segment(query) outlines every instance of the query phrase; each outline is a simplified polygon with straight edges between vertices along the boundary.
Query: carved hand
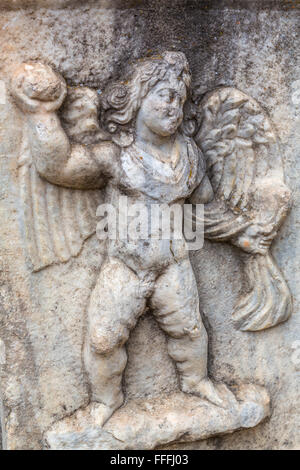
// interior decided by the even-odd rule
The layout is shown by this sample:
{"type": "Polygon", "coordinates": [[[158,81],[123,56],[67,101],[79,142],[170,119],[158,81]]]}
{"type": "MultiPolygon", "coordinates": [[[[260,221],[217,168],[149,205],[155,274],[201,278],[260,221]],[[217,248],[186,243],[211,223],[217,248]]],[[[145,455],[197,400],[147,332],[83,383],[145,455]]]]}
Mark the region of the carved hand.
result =
{"type": "Polygon", "coordinates": [[[266,227],[263,227],[259,224],[253,224],[248,227],[240,234],[232,240],[232,244],[240,248],[244,251],[248,253],[265,255],[268,251],[274,238],[276,237],[277,232],[276,227],[271,228],[268,231],[266,227]]]}
{"type": "Polygon", "coordinates": [[[11,93],[14,98],[17,105],[25,112],[35,113],[38,112],[53,112],[59,109],[63,102],[66,96],[67,88],[64,79],[49,66],[39,63],[24,63],[17,67],[12,77],[10,89],[11,93]]]}

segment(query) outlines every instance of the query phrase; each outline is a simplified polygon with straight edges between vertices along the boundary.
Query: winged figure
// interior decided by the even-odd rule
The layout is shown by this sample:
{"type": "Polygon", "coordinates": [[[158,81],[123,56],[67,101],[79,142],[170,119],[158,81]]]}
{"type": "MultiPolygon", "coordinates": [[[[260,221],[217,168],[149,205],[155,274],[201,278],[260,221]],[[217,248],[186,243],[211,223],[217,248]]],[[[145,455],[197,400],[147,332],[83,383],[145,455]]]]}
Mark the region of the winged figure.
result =
{"type": "MultiPolygon", "coordinates": [[[[187,131],[183,121],[185,104],[190,94],[191,78],[185,54],[177,52],[166,52],[162,55],[137,61],[128,80],[111,84],[99,99],[96,91],[83,87],[68,89],[62,77],[48,66],[40,63],[26,63],[17,67],[11,81],[11,93],[24,118],[23,144],[19,160],[20,193],[23,206],[23,228],[27,244],[28,258],[34,272],[56,263],[62,263],[79,254],[85,241],[96,231],[96,207],[104,200],[116,206],[121,195],[126,195],[131,206],[141,201],[148,207],[159,202],[167,204],[190,202],[205,204],[205,236],[214,241],[229,241],[247,253],[246,270],[249,276],[250,290],[239,302],[234,313],[234,318],[242,329],[260,329],[272,326],[287,318],[291,310],[290,293],[268,250],[290,205],[290,193],[283,181],[283,171],[276,139],[269,120],[258,104],[245,94],[232,88],[218,89],[204,97],[195,112],[196,125],[187,131]]],[[[126,342],[138,319],[149,306],[167,337],[168,351],[177,366],[181,390],[204,398],[219,406],[224,406],[222,395],[207,374],[207,335],[200,315],[197,287],[184,240],[136,240],[133,244],[121,239],[108,241],[96,285],[91,295],[87,315],[87,332],[84,350],[84,362],[91,388],[91,400],[98,404],[97,412],[103,424],[123,402],[122,375],[126,365],[126,342]]]]}

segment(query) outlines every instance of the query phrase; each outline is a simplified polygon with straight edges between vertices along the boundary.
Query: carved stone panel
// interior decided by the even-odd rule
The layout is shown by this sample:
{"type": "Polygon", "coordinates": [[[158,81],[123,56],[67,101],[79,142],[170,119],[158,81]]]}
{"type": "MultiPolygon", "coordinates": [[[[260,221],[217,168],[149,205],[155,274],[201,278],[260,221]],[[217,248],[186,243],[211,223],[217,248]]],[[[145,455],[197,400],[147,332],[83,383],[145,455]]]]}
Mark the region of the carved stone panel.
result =
{"type": "Polygon", "coordinates": [[[103,449],[214,448],[212,437],[221,436],[219,448],[296,448],[299,443],[296,412],[287,420],[299,398],[298,381],[297,254],[295,232],[297,225],[297,157],[298,81],[290,81],[287,51],[279,47],[274,30],[265,27],[272,19],[282,36],[290,34],[298,13],[285,10],[284,20],[268,5],[268,14],[256,4],[225,5],[216,10],[212,1],[207,10],[193,2],[150,2],[152,6],[118,3],[112,6],[90,1],[84,8],[75,2],[63,2],[52,7],[34,2],[23,10],[3,8],[3,29],[7,46],[3,46],[3,65],[0,91],[1,181],[0,399],[3,449],[103,449]],[[260,58],[254,41],[269,51],[272,62],[260,58]],[[170,36],[162,34],[162,19],[168,21],[170,36]],[[17,31],[22,31],[24,40],[20,45],[17,31]]]}

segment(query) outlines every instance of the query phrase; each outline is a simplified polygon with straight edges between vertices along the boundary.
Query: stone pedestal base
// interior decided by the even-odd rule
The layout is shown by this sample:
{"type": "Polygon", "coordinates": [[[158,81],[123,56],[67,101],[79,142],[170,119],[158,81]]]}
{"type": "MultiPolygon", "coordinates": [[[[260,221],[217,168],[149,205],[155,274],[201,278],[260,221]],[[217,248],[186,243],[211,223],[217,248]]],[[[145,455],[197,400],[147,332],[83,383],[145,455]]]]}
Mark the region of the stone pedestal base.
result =
{"type": "Polygon", "coordinates": [[[71,416],[55,424],[45,435],[45,447],[52,449],[59,449],[82,450],[86,449],[103,450],[145,450],[176,442],[185,442],[201,440],[222,434],[231,433],[242,428],[250,428],[255,426],[270,414],[270,402],[268,394],[264,388],[254,385],[243,385],[234,390],[234,394],[221,384],[218,388],[224,400],[224,408],[218,407],[197,397],[179,392],[153,398],[131,400],[115,412],[103,428],[97,425],[97,404],[90,404],[87,408],[79,410],[71,416]]]}

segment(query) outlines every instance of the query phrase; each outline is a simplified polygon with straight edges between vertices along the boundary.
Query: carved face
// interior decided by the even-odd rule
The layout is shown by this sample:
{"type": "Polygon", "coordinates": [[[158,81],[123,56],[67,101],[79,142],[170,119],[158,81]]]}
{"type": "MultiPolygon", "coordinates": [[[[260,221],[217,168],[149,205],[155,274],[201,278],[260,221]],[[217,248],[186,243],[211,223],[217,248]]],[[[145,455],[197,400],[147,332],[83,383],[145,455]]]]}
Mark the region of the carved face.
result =
{"type": "Polygon", "coordinates": [[[61,116],[63,127],[69,137],[77,143],[87,144],[92,144],[96,143],[100,140],[107,140],[109,137],[106,132],[101,129],[98,121],[99,101],[97,92],[86,87],[78,87],[70,88],[69,86],[67,97],[61,111],[61,116]]]}
{"type": "Polygon", "coordinates": [[[186,98],[186,87],[182,81],[176,79],[168,81],[162,81],[152,88],[143,101],[138,114],[138,120],[144,124],[150,131],[163,137],[173,135],[181,124],[183,117],[183,108],[186,98]]]}

